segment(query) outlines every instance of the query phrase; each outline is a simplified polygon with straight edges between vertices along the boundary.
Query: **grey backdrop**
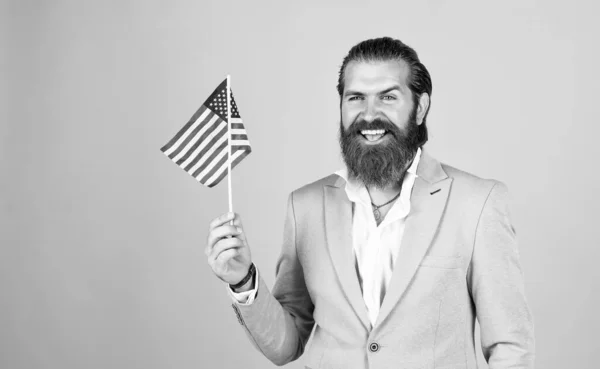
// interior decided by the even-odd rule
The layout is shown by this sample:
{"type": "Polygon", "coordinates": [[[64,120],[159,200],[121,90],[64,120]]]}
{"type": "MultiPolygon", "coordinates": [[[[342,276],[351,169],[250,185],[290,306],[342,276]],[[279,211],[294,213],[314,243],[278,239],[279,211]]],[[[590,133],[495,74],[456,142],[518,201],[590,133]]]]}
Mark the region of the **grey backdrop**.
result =
{"type": "Polygon", "coordinates": [[[295,188],[339,169],[337,70],[346,51],[359,40],[385,35],[400,38],[416,49],[432,74],[434,87],[428,148],[440,160],[480,176],[503,180],[511,190],[513,219],[518,233],[529,301],[535,318],[539,368],[597,368],[599,299],[598,164],[599,71],[597,7],[592,1],[549,1],[515,0],[499,2],[463,1],[310,1],[296,2],[240,1],[14,1],[2,4],[2,116],[1,135],[0,368],[214,368],[271,367],[267,360],[255,351],[238,325],[223,284],[212,275],[203,253],[209,220],[228,210],[226,181],[211,190],[203,187],[164,157],[159,148],[170,139],[228,73],[254,151],[234,172],[234,209],[242,215],[255,260],[269,285],[273,284],[275,262],[279,252],[287,194],[295,188]]]}

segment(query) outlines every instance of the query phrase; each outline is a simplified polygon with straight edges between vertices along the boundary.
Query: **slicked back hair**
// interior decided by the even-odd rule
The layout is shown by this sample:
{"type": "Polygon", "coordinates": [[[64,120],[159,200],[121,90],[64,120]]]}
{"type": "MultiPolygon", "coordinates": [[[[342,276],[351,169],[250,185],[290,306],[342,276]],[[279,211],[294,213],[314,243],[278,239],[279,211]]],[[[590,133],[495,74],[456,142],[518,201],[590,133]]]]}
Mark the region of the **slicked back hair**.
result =
{"type": "Polygon", "coordinates": [[[417,53],[414,49],[399,40],[388,37],[383,37],[363,41],[352,47],[344,59],[339,71],[337,88],[341,101],[345,85],[345,69],[350,61],[365,62],[389,61],[393,60],[404,61],[409,67],[409,74],[406,81],[408,86],[412,93],[412,97],[415,113],[422,93],[427,93],[430,97],[430,103],[427,111],[425,112],[422,123],[419,127],[419,135],[418,135],[420,146],[422,146],[428,141],[428,133],[426,124],[426,120],[431,104],[432,84],[430,75],[426,67],[421,63],[417,53]]]}

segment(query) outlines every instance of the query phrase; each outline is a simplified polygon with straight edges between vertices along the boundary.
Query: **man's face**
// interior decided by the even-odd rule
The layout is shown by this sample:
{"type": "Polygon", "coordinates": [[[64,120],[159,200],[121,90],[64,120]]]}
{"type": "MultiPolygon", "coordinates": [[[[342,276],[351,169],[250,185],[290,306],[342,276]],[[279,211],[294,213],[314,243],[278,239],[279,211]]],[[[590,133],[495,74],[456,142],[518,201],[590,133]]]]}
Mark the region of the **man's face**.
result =
{"type": "Polygon", "coordinates": [[[367,186],[375,186],[381,188],[399,182],[418,148],[417,134],[418,130],[417,115],[417,107],[412,101],[412,94],[406,83],[409,72],[408,66],[404,62],[396,61],[381,61],[377,62],[350,62],[345,69],[345,88],[342,96],[341,113],[340,142],[344,159],[351,175],[361,181],[367,186]]]}
{"type": "MultiPolygon", "coordinates": [[[[410,71],[405,62],[393,61],[360,62],[352,61],[345,68],[345,86],[342,98],[341,111],[342,126],[347,129],[354,123],[361,120],[369,123],[376,119],[385,121],[395,125],[398,129],[403,130],[408,126],[410,116],[413,111],[412,93],[406,83],[410,71]]],[[[372,135],[366,134],[362,141],[366,145],[376,145],[386,141],[389,137],[377,134],[372,135]]]]}

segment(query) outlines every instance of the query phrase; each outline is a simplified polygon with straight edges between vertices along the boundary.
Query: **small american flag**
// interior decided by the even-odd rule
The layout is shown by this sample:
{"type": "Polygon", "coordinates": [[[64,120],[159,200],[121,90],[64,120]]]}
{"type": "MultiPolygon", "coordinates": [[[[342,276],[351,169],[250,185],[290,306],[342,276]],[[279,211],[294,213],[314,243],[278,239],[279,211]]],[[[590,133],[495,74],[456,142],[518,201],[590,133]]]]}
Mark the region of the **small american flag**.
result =
{"type": "MultiPolygon", "coordinates": [[[[201,183],[209,187],[216,186],[228,173],[228,143],[227,100],[227,79],[225,79],[214,91],[187,123],[161,150],[166,155],[175,163],[201,183]]],[[[232,169],[252,151],[241,117],[230,89],[231,131],[231,165],[232,169]]]]}

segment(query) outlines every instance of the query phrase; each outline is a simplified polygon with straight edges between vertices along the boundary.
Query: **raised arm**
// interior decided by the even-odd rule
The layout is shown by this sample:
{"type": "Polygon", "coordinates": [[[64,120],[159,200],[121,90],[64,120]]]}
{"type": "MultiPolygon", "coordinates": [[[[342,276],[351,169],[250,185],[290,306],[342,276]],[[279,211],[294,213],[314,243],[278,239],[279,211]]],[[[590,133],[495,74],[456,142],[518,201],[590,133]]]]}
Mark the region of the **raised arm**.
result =
{"type": "Polygon", "coordinates": [[[284,238],[280,256],[277,263],[275,284],[271,294],[259,272],[255,287],[256,291],[252,302],[248,304],[234,302],[233,307],[240,321],[253,344],[270,360],[277,365],[283,365],[296,359],[303,353],[304,348],[314,324],[313,315],[314,307],[305,284],[303,270],[296,253],[296,227],[294,214],[293,195],[289,196],[284,229],[284,238]]]}

